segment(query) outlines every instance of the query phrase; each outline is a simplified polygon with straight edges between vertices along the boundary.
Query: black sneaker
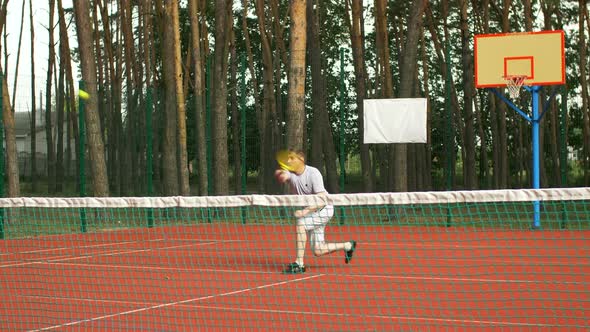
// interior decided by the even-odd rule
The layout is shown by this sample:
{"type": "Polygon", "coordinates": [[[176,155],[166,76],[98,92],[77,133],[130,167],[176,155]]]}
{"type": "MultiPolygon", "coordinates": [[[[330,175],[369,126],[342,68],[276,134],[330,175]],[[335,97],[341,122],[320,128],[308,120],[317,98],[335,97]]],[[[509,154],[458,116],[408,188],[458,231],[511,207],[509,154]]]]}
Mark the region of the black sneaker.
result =
{"type": "Polygon", "coordinates": [[[285,274],[301,274],[305,272],[306,270],[305,266],[301,266],[297,263],[295,262],[290,264],[289,264],[285,270],[282,272],[285,274]]]}
{"type": "Polygon", "coordinates": [[[350,250],[345,251],[345,263],[348,264],[352,259],[357,244],[356,241],[350,241],[352,244],[352,246],[350,250]]]}

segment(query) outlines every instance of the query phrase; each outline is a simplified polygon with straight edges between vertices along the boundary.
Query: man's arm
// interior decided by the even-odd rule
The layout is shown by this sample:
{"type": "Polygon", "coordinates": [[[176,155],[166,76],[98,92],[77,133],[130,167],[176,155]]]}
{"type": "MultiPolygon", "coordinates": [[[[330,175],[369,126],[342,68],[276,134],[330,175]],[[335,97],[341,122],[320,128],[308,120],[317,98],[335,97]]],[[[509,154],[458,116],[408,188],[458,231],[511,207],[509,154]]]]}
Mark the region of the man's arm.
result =
{"type": "Polygon", "coordinates": [[[288,171],[281,169],[277,169],[274,174],[277,181],[282,184],[283,183],[287,182],[289,180],[291,173],[288,171]]]}
{"type": "MultiPolygon", "coordinates": [[[[324,207],[325,207],[325,203],[324,205],[310,206],[300,210],[296,210],[294,214],[295,218],[300,218],[305,216],[309,214],[320,210],[324,207]]],[[[327,195],[329,194],[325,191],[315,194],[318,195],[327,195]]]]}

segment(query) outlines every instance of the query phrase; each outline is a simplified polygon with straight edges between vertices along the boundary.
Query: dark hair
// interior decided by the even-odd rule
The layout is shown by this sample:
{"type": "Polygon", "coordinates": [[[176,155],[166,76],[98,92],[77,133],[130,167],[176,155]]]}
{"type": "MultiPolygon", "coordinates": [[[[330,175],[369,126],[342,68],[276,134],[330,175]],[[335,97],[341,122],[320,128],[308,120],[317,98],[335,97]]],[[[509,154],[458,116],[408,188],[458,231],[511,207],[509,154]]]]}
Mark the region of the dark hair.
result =
{"type": "Polygon", "coordinates": [[[306,159],[306,155],[304,150],[299,148],[294,147],[290,147],[288,150],[291,152],[295,153],[302,157],[305,162],[306,159]]]}

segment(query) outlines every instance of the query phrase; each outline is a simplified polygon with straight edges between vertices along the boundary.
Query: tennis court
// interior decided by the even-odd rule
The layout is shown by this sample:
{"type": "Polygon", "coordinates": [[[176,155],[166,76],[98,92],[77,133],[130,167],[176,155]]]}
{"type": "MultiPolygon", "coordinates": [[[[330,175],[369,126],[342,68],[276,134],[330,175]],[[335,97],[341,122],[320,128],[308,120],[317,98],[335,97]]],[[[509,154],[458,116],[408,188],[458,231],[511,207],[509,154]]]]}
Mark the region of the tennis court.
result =
{"type": "MultiPolygon", "coordinates": [[[[144,217],[140,212],[113,213],[114,197],[100,203],[110,208],[86,213],[87,232],[64,232],[66,222],[79,221],[68,213],[79,208],[80,203],[94,205],[95,201],[68,200],[68,211],[50,212],[62,203],[58,200],[38,202],[42,207],[32,210],[30,201],[12,212],[3,227],[7,235],[26,219],[34,229],[46,227],[48,223],[61,223],[60,234],[8,237],[0,242],[0,330],[24,331],[115,330],[169,331],[188,330],[241,330],[382,331],[388,330],[439,331],[501,330],[506,331],[586,331],[590,326],[590,254],[587,200],[574,204],[543,202],[543,222],[564,213],[551,207],[568,207],[569,228],[548,227],[535,231],[517,227],[515,223],[500,225],[496,214],[521,214],[523,205],[509,204],[481,205],[488,213],[477,221],[471,205],[459,208],[471,222],[468,226],[456,215],[452,225],[433,223],[433,219],[447,221],[449,210],[433,218],[434,206],[407,208],[356,206],[347,213],[346,223],[338,215],[327,230],[327,241],[357,240],[359,244],[351,264],[345,264],[342,253],[316,258],[307,248],[305,274],[285,275],[280,272],[294,257],[295,243],[292,220],[281,213],[271,218],[270,205],[284,206],[291,197],[249,198],[269,200],[264,209],[252,209],[245,213],[237,203],[226,209],[216,209],[215,217],[198,221],[186,212],[195,209],[180,201],[176,213],[167,207],[154,213],[154,227],[138,227],[133,222],[144,217]],[[393,211],[404,216],[393,222],[382,211],[393,211]],[[185,214],[188,218],[175,225],[172,221],[185,214]],[[245,223],[232,220],[237,214],[245,223]],[[418,219],[429,221],[419,225],[418,219]]],[[[209,205],[220,197],[205,198],[209,205]]],[[[126,204],[137,206],[138,202],[126,200],[126,204]]],[[[367,196],[357,196],[364,203],[367,196]]]]}

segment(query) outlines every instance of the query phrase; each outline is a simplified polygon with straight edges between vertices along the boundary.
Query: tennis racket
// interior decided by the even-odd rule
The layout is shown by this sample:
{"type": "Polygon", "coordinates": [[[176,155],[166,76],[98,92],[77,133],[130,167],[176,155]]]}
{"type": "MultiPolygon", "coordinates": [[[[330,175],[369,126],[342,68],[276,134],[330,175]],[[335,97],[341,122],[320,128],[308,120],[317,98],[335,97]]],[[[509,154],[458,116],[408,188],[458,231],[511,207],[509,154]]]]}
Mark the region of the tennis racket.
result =
{"type": "Polygon", "coordinates": [[[281,169],[289,171],[293,171],[294,170],[292,166],[290,165],[289,164],[289,157],[290,151],[288,150],[281,150],[276,153],[275,158],[278,164],[281,169]]]}

